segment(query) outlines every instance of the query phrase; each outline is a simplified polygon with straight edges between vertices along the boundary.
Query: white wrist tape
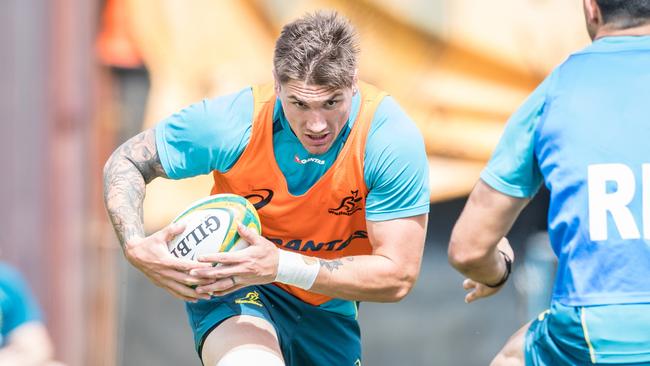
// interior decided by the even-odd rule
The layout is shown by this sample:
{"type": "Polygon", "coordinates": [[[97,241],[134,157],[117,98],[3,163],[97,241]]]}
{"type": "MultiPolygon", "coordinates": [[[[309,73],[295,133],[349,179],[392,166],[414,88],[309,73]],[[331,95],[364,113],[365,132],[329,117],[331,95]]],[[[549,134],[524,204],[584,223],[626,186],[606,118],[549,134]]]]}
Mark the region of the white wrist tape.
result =
{"type": "Polygon", "coordinates": [[[295,286],[306,290],[310,289],[315,281],[320,269],[320,265],[316,259],[311,263],[307,263],[301,254],[283,250],[279,250],[279,258],[278,269],[275,281],[295,286]]]}

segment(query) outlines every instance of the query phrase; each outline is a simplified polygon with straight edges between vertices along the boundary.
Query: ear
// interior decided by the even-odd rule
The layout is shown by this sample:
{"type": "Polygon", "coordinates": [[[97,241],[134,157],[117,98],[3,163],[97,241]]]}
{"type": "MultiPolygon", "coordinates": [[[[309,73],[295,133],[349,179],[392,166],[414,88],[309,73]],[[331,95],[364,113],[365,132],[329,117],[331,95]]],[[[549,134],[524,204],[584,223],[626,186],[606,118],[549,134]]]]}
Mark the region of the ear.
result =
{"type": "Polygon", "coordinates": [[[598,8],[597,0],[583,0],[584,11],[586,27],[590,37],[593,41],[596,38],[603,23],[602,15],[599,6],[598,8]]]}
{"type": "Polygon", "coordinates": [[[355,69],[354,71],[352,84],[353,94],[354,96],[358,91],[358,69],[355,69]]]}
{"type": "Polygon", "coordinates": [[[600,10],[596,1],[597,0],[583,0],[584,6],[585,16],[588,23],[595,24],[600,24],[602,20],[600,10]]]}

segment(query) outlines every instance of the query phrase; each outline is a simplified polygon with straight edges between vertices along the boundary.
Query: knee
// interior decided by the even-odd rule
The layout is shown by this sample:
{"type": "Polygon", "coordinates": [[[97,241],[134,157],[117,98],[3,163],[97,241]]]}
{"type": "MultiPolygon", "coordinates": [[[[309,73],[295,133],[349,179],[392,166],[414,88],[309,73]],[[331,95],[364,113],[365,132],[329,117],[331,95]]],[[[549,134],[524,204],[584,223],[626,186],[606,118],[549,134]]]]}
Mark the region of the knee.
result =
{"type": "Polygon", "coordinates": [[[277,366],[285,366],[285,365],[281,357],[275,353],[269,350],[261,348],[243,347],[238,347],[225,354],[216,364],[216,366],[231,366],[254,365],[277,366]]]}

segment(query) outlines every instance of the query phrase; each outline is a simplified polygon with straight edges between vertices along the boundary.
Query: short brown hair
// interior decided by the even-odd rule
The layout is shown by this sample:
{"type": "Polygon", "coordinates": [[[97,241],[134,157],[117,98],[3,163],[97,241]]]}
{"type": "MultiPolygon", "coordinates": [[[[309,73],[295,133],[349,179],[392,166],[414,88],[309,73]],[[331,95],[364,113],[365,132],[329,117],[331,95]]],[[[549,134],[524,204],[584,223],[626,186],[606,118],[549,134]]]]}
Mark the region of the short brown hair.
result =
{"type": "Polygon", "coordinates": [[[358,42],[356,31],[348,19],[335,12],[329,12],[319,11],[302,17],[284,26],[276,43],[274,55],[274,70],[279,82],[284,83],[290,80],[296,80],[303,81],[309,84],[330,86],[339,88],[352,86],[357,66],[358,42]]]}

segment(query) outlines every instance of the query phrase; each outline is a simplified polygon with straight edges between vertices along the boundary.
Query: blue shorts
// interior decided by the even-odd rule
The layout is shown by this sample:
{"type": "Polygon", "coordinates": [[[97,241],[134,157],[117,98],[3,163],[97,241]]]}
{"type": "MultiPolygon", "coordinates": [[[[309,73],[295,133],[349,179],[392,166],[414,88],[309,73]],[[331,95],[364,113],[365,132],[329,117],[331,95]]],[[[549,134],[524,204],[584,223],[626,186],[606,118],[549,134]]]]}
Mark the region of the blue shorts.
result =
{"type": "Polygon", "coordinates": [[[210,300],[200,300],[196,303],[186,303],[186,308],[194,335],[195,345],[200,358],[203,343],[210,332],[226,319],[239,315],[248,315],[262,318],[270,322],[275,328],[286,365],[361,366],[361,347],[360,332],[356,316],[356,303],[335,299],[329,304],[320,307],[307,304],[274,285],[261,285],[248,287],[222,297],[215,297],[210,300]]]}
{"type": "Polygon", "coordinates": [[[549,310],[541,314],[531,324],[526,334],[525,347],[526,366],[595,365],[615,364],[620,365],[650,365],[650,304],[629,304],[575,307],[562,305],[554,302],[549,310]]]}

